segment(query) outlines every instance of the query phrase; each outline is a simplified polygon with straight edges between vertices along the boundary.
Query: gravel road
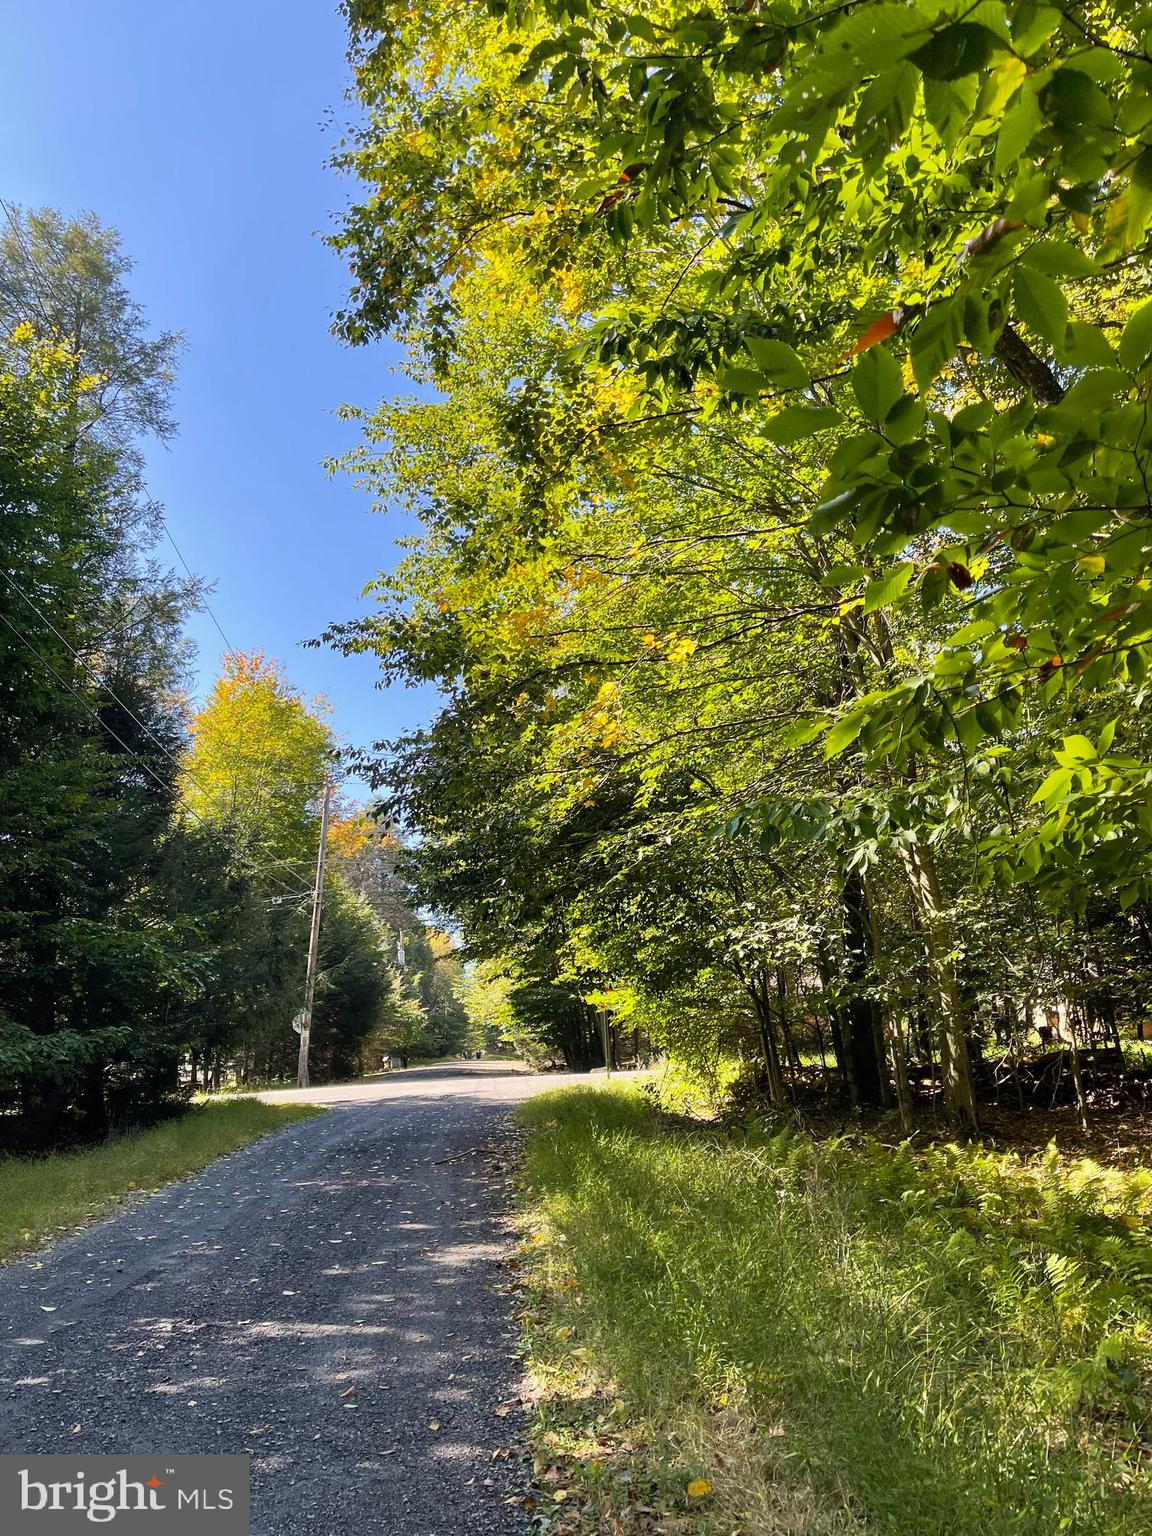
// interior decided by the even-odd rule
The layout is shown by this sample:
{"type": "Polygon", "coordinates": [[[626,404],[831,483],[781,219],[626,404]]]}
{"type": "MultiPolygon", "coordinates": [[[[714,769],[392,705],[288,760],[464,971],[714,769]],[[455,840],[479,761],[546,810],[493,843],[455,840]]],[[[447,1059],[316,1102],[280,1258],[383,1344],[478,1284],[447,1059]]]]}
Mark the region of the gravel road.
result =
{"type": "Polygon", "coordinates": [[[348,1087],[264,1097],[309,1099],[332,1106],[324,1116],[284,1129],[26,1261],[0,1269],[0,1450],[34,1452],[252,1452],[254,1536],[509,1536],[526,1531],[528,1518],[513,1495],[523,1473],[514,1444],[518,1411],[497,1412],[517,1391],[516,1341],[499,1261],[509,1241],[499,1219],[508,1202],[505,1147],[509,1107],[556,1081],[484,1062],[423,1069],[348,1087]]]}

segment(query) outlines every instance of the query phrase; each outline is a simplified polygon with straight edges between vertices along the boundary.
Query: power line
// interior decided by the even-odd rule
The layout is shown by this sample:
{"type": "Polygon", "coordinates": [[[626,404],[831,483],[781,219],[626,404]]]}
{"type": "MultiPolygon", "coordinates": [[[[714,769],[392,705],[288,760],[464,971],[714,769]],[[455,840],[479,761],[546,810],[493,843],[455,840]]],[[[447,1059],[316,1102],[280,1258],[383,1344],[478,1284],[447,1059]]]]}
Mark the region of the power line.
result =
{"type": "MultiPolygon", "coordinates": [[[[161,515],[160,524],[165,534],[190,580],[195,584],[198,580],[176,542],[165,518],[161,515]]],[[[228,653],[237,655],[237,649],[228,638],[206,597],[200,596],[199,603],[208,615],[224,643],[228,653]]]]}
{"type": "MultiPolygon", "coordinates": [[[[176,786],[156,773],[143,757],[124,741],[91,704],[52,666],[8,617],[0,612],[0,618],[40,663],[81,705],[93,718],[156,783],[173,794],[177,793],[176,786]]],[[[241,862],[246,863],[249,872],[264,875],[282,887],[291,897],[304,896],[309,893],[295,891],[284,881],[267,867],[245,859],[240,855],[241,862]]],[[[191,807],[185,804],[184,809],[203,825],[211,824],[191,807]]]]}
{"type": "MultiPolygon", "coordinates": [[[[6,581],[56,637],[90,678],[99,677],[96,669],[82,658],[80,653],[57,628],[37,604],[7,572],[0,572],[0,576],[6,581]]],[[[182,766],[154,731],[124,703],[104,680],[100,678],[100,684],[108,694],[178,768],[182,766]]]]}
{"type": "MultiPolygon", "coordinates": [[[[112,738],[163,788],[176,795],[176,786],[156,773],[142,756],[126,743],[123,739],[76,689],[42,655],[15,624],[4,614],[0,612],[0,620],[15,634],[17,638],[40,663],[81,705],[112,738]]],[[[296,892],[266,867],[247,861],[240,854],[240,863],[247,863],[249,872],[264,875],[278,884],[292,897],[307,896],[307,892],[296,892]]],[[[184,809],[203,825],[210,825],[207,819],[185,804],[184,809]]]]}
{"type": "MultiPolygon", "coordinates": [[[[184,774],[205,794],[210,793],[189,769],[172,753],[161,739],[114,691],[91,664],[85,661],[77,650],[9,573],[0,572],[0,574],[65,647],[77,663],[124,711],[156,745],[180,772],[184,774]]],[[[275,864],[287,869],[298,879],[298,873],[293,865],[284,859],[268,855],[269,864],[275,864]]]]}

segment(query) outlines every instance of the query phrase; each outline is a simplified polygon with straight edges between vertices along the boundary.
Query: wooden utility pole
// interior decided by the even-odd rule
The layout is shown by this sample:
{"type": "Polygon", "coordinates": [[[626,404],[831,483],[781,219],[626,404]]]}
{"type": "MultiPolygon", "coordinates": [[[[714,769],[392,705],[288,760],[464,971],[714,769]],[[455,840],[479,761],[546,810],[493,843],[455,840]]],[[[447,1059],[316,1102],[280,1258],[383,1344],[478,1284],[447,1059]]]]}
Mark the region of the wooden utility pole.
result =
{"type": "Polygon", "coordinates": [[[300,1023],[300,1036],[298,1066],[298,1087],[309,1087],[309,1045],[315,990],[326,856],[327,833],[332,785],[331,778],[326,778],[322,806],[316,876],[313,898],[303,1014],[300,1023]]]}

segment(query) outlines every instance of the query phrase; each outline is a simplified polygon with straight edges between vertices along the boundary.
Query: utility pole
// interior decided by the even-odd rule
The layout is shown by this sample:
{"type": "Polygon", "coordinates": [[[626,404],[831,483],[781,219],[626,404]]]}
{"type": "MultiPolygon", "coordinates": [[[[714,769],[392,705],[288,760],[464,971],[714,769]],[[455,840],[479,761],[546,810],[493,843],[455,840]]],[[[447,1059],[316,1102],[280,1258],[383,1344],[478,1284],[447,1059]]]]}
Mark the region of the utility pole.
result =
{"type": "Polygon", "coordinates": [[[325,781],[321,818],[315,885],[313,895],[311,926],[307,965],[304,1007],[300,1024],[300,1037],[298,1067],[298,1087],[305,1088],[309,1086],[309,1045],[315,990],[320,928],[323,900],[323,887],[326,857],[326,844],[332,784],[329,776],[325,781]]]}

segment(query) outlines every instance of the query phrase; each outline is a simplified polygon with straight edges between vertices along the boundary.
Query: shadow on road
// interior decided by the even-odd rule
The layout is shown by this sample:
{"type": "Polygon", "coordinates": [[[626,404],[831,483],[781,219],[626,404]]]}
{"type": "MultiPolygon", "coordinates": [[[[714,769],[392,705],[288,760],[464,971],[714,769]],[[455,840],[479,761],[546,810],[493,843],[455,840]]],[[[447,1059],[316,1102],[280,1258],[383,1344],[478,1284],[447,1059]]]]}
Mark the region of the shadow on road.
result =
{"type": "Polygon", "coordinates": [[[522,1536],[528,1520],[519,1498],[517,1325],[506,1300],[510,1161],[506,1112],[540,1081],[504,1063],[451,1063],[394,1074],[390,1089],[274,1134],[24,1264],[0,1272],[0,1448],[10,1452],[251,1452],[254,1536],[522,1536]]]}

